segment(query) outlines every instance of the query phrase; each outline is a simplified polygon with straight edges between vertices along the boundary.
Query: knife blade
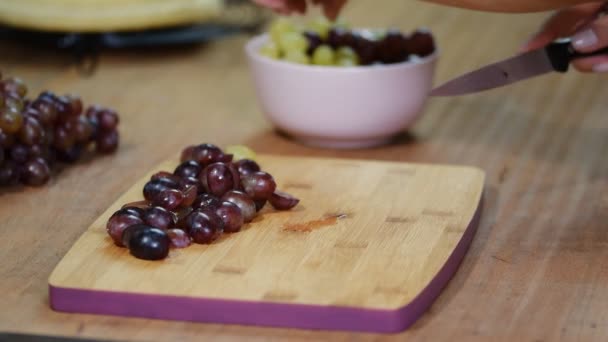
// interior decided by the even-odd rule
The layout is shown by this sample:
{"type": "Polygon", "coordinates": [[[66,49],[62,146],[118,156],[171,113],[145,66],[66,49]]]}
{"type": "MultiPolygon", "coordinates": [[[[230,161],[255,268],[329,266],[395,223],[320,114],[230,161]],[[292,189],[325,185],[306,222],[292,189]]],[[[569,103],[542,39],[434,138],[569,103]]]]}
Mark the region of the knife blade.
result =
{"type": "Polygon", "coordinates": [[[566,73],[572,61],[579,58],[608,54],[608,47],[591,53],[578,53],[572,46],[569,39],[562,39],[554,42],[545,47],[518,55],[486,66],[458,77],[432,90],[429,96],[456,96],[480,92],[504,86],[538,76],[553,72],[566,73]]]}

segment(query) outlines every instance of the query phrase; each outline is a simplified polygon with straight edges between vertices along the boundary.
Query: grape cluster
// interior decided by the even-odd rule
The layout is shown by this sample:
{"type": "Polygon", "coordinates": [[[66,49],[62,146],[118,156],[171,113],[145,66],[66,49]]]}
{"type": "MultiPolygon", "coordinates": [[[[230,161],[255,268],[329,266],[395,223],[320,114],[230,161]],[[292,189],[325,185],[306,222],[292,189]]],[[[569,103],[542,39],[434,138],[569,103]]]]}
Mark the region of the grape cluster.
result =
{"type": "Polygon", "coordinates": [[[112,153],[118,148],[119,136],[117,129],[119,118],[115,111],[97,106],[92,106],[83,111],[82,99],[74,95],[59,96],[48,91],[43,92],[33,99],[27,98],[28,87],[19,78],[3,78],[0,73],[0,187],[21,184],[32,186],[42,186],[50,180],[52,172],[60,163],[75,163],[90,149],[102,154],[112,153]]]}
{"type": "Polygon", "coordinates": [[[239,232],[245,224],[250,223],[267,203],[277,210],[288,210],[299,204],[299,199],[277,189],[277,185],[272,175],[263,171],[251,155],[242,153],[250,150],[236,147],[235,153],[228,153],[229,149],[223,150],[215,145],[206,143],[187,147],[182,151],[180,163],[173,172],[161,171],[152,175],[143,188],[144,200],[124,205],[110,217],[105,228],[115,245],[128,248],[131,254],[137,258],[147,260],[158,260],[167,258],[170,248],[185,248],[193,243],[202,244],[210,244],[219,238],[222,234],[239,232]]]}
{"type": "Polygon", "coordinates": [[[304,27],[299,27],[285,19],[278,19],[269,27],[270,41],[263,45],[260,50],[261,54],[274,59],[280,59],[301,64],[311,64],[323,66],[351,66],[381,64],[390,64],[408,61],[412,56],[425,57],[435,52],[435,42],[431,33],[424,30],[417,30],[408,36],[397,30],[350,30],[342,24],[332,23],[323,18],[313,21],[304,27]]]}

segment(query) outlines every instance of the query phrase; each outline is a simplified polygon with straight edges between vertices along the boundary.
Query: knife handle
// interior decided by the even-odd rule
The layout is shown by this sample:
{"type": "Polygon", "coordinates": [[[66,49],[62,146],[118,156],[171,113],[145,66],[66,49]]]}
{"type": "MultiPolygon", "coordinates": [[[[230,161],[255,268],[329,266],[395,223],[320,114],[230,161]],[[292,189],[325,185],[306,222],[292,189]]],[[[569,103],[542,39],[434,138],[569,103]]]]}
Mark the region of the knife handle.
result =
{"type": "Polygon", "coordinates": [[[559,72],[567,72],[572,61],[576,59],[602,55],[608,55],[608,47],[589,53],[580,53],[573,48],[569,39],[567,40],[557,41],[547,46],[546,50],[550,60],[555,70],[559,72]]]}

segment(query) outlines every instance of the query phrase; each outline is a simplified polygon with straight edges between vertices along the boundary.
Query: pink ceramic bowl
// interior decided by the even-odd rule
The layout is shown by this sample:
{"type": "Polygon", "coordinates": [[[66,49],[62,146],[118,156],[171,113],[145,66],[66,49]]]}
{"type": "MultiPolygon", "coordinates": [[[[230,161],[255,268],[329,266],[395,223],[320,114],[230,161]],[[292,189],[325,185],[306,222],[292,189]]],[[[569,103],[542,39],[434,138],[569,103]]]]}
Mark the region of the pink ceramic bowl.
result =
{"type": "Polygon", "coordinates": [[[258,53],[261,46],[269,39],[266,34],[253,38],[246,46],[246,51],[249,61],[256,93],[264,114],[276,128],[304,144],[320,147],[337,148],[357,148],[370,147],[387,143],[391,138],[409,128],[422,113],[433,81],[438,52],[414,62],[375,66],[337,67],[302,65],[268,58],[258,53]]]}

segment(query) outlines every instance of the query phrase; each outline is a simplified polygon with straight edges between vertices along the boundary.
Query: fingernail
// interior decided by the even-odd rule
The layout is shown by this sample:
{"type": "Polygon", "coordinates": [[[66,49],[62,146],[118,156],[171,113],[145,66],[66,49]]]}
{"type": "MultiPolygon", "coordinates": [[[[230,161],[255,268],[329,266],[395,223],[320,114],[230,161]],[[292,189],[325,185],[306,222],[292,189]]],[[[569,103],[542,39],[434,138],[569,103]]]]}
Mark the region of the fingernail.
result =
{"type": "Polygon", "coordinates": [[[588,29],[574,35],[572,38],[572,42],[573,46],[577,49],[584,49],[593,47],[597,44],[599,40],[595,33],[592,29],[588,29]]]}
{"type": "Polygon", "coordinates": [[[592,70],[594,71],[592,72],[603,73],[608,72],[608,62],[604,62],[593,66],[592,70]]]}

